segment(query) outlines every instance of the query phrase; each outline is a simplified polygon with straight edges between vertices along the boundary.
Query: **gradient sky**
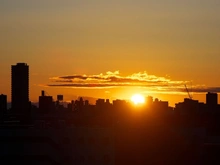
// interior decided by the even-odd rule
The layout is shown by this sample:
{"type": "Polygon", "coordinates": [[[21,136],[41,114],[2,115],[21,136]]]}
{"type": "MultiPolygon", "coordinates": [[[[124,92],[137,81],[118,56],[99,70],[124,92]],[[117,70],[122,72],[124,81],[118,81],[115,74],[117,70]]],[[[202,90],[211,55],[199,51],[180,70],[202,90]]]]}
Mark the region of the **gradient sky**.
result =
{"type": "MultiPolygon", "coordinates": [[[[68,101],[73,96],[83,96],[119,98],[128,98],[135,93],[142,93],[146,95],[151,95],[163,99],[170,100],[172,105],[177,101],[182,101],[183,97],[188,97],[186,92],[181,93],[179,88],[185,83],[198,89],[194,91],[194,98],[204,101],[205,97],[204,95],[205,89],[219,92],[220,82],[220,0],[214,0],[126,0],[24,0],[0,0],[0,93],[8,94],[8,100],[10,100],[10,66],[19,62],[26,62],[30,67],[30,99],[37,102],[41,89],[46,90],[49,94],[54,96],[61,93],[65,95],[68,101]],[[112,75],[120,79],[130,77],[139,73],[146,75],[144,81],[147,81],[149,77],[154,76],[172,83],[181,82],[183,84],[176,86],[172,86],[172,90],[162,87],[161,82],[153,89],[149,84],[144,87],[110,86],[101,88],[97,85],[103,82],[96,82],[96,88],[92,87],[87,87],[69,86],[54,82],[54,78],[58,79],[63,76],[85,75],[89,77],[102,74],[106,76],[110,73],[116,73],[117,70],[120,74],[112,75]],[[56,84],[58,86],[50,86],[56,84]]],[[[71,78],[68,85],[74,83],[71,78]]],[[[110,83],[118,84],[111,81],[110,83]]],[[[126,83],[130,83],[128,79],[126,83]]],[[[85,82],[88,84],[92,82],[85,82]]]]}

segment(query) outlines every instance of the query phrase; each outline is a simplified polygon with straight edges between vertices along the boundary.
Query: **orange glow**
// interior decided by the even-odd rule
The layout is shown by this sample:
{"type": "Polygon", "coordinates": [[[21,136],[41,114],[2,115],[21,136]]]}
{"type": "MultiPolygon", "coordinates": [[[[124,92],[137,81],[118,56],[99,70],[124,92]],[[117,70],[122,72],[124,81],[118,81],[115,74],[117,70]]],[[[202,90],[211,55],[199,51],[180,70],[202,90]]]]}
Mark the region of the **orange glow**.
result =
{"type": "Polygon", "coordinates": [[[143,95],[139,94],[136,94],[132,96],[131,99],[132,102],[137,105],[137,104],[141,104],[145,103],[145,99],[143,95]]]}

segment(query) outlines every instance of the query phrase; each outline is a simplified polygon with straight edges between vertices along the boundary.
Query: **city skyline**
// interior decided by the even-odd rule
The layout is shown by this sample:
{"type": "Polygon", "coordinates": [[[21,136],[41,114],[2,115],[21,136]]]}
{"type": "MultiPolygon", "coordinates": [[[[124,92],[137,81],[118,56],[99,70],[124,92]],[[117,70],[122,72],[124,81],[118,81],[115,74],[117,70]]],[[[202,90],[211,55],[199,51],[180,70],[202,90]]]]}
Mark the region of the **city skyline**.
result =
{"type": "MultiPolygon", "coordinates": [[[[152,87],[145,88],[137,86],[135,87],[125,87],[117,86],[99,89],[89,88],[60,86],[58,87],[44,87],[50,85],[54,85],[54,78],[67,76],[84,75],[90,76],[102,74],[107,77],[109,73],[120,73],[116,75],[122,78],[127,78],[140,73],[146,76],[146,72],[150,77],[161,78],[166,81],[169,80],[176,82],[187,82],[187,88],[200,89],[193,92],[193,98],[205,102],[205,92],[219,92],[220,82],[218,73],[220,72],[219,64],[220,58],[219,53],[219,27],[220,13],[218,1],[212,0],[203,0],[199,2],[195,0],[180,2],[176,0],[172,0],[164,1],[160,0],[156,2],[151,0],[144,1],[140,0],[134,2],[122,0],[116,1],[104,1],[100,2],[96,1],[60,1],[40,0],[36,2],[31,2],[27,0],[22,0],[18,2],[4,1],[0,1],[0,16],[2,20],[0,30],[1,36],[0,45],[1,61],[0,70],[1,82],[0,86],[1,92],[8,95],[10,101],[10,65],[19,62],[27,62],[30,66],[30,100],[36,102],[41,89],[47,91],[50,95],[54,96],[58,93],[63,93],[69,101],[73,97],[82,96],[112,98],[129,99],[133,94],[142,92],[147,95],[160,98],[163,100],[170,100],[171,106],[187,97],[187,92],[179,92],[179,87],[172,86],[172,90],[164,88],[160,83],[152,91],[152,87]]],[[[184,90],[184,83],[182,83],[182,90],[184,90]]]]}
{"type": "MultiPolygon", "coordinates": [[[[117,99],[132,102],[132,98],[136,95],[141,95],[141,99],[149,97],[149,96],[159,100],[168,101],[169,106],[175,107],[175,103],[176,104],[182,101],[186,98],[194,99],[194,93],[202,94],[213,93],[217,94],[220,88],[216,87],[208,87],[200,86],[188,88],[186,84],[190,85],[190,81],[173,81],[168,78],[164,77],[157,77],[154,75],[149,75],[145,72],[141,72],[128,76],[122,77],[124,76],[119,75],[119,71],[113,72],[106,72],[106,74],[92,75],[74,75],[55,77],[50,78],[50,82],[47,84],[40,84],[41,89],[35,97],[36,98],[40,97],[39,93],[43,91],[49,93],[43,89],[48,89],[48,87],[59,87],[63,88],[67,87],[67,89],[72,88],[79,88],[85,90],[101,90],[99,89],[105,90],[105,93],[109,93],[108,89],[115,88],[128,88],[132,89],[139,88],[138,90],[133,90],[133,93],[124,98],[116,97],[104,97],[106,96],[97,97],[94,95],[87,96],[79,95],[78,96],[73,94],[66,98],[65,92],[56,93],[53,95],[49,95],[55,99],[59,94],[63,96],[64,94],[64,102],[70,102],[78,99],[81,97],[86,98],[94,104],[96,100],[101,99],[108,99],[112,102],[117,99]],[[173,102],[168,99],[168,100],[161,99],[160,97],[154,97],[154,93],[165,94],[182,95],[183,99],[177,102],[173,102]],[[153,89],[158,87],[162,88],[157,91],[153,89]],[[148,91],[149,92],[144,92],[144,88],[148,88],[148,91]]],[[[34,101],[30,100],[29,99],[29,81],[29,64],[19,62],[15,65],[11,65],[11,93],[13,92],[13,88],[24,89],[28,92],[27,95],[26,104],[30,101],[34,103],[38,103],[38,99],[34,101]]],[[[205,95],[205,99],[202,101],[198,99],[198,101],[206,103],[207,99],[207,95],[205,95]]],[[[13,99],[7,99],[8,103],[12,102],[12,108],[13,106],[13,99]]],[[[219,98],[217,96],[217,103],[219,102],[219,98]]],[[[1,92],[7,96],[10,96],[5,93],[1,92]]],[[[20,91],[19,94],[24,93],[25,93],[20,91]]],[[[11,98],[14,96],[11,94],[11,98]]],[[[147,102],[143,103],[147,105],[147,102]]],[[[19,100],[20,99],[14,99],[19,100]]]]}
{"type": "MultiPolygon", "coordinates": [[[[57,100],[52,96],[48,95],[47,91],[41,90],[41,95],[37,95],[39,101],[30,103],[32,102],[29,99],[29,65],[26,63],[20,63],[20,62],[15,65],[11,65],[11,101],[11,106],[6,104],[10,103],[7,99],[7,95],[1,94],[1,107],[8,107],[8,109],[12,109],[12,113],[28,113],[28,109],[30,109],[31,104],[35,106],[37,105],[42,112],[48,112],[52,110],[54,105],[58,100],[58,104],[61,101],[66,104],[66,106],[72,105],[74,101],[78,102],[84,102],[88,105],[96,105],[101,103],[114,104],[114,102],[118,100],[125,101],[128,103],[133,103],[134,105],[149,106],[152,102],[161,104],[165,104],[167,108],[178,108],[179,105],[189,102],[191,104],[199,104],[204,106],[206,104],[210,107],[214,106],[214,107],[218,106],[218,93],[211,91],[206,93],[206,101],[202,103],[197,100],[193,99],[193,96],[191,92],[195,91],[200,92],[204,92],[207,90],[198,88],[190,91],[185,83],[184,86],[186,91],[188,95],[188,98],[184,98],[183,102],[176,102],[174,106],[170,105],[168,100],[162,100],[159,98],[155,98],[150,95],[146,96],[142,94],[138,93],[133,94],[129,99],[112,99],[100,97],[100,98],[80,96],[77,98],[73,98],[73,97],[69,100],[63,99],[66,97],[61,93],[56,95],[57,100]]],[[[109,72],[104,75],[103,74],[90,76],[84,75],[80,76],[80,75],[57,77],[53,78],[55,84],[47,85],[48,86],[54,86],[81,87],[86,89],[89,88],[102,88],[120,86],[124,86],[131,87],[139,85],[144,87],[147,85],[144,83],[152,83],[152,84],[148,86],[153,86],[153,83],[165,83],[164,82],[172,84],[177,88],[180,84],[182,86],[183,82],[179,81],[171,81],[162,77],[158,78],[154,76],[150,76],[150,80],[146,81],[144,77],[148,76],[147,73],[142,74],[142,73],[131,75],[133,76],[124,78],[119,76],[119,71],[113,73],[109,72]],[[87,78],[90,83],[84,82],[87,78]],[[127,83],[131,80],[132,84],[127,83]],[[101,83],[96,83],[100,81],[104,81],[101,83]],[[75,82],[74,79],[78,79],[75,82]],[[85,80],[80,82],[79,80],[85,80]],[[93,81],[97,80],[97,82],[93,81]],[[114,84],[117,82],[118,84],[114,84]],[[66,84],[71,83],[73,84],[66,84]]],[[[164,85],[164,87],[169,88],[169,85],[164,85]]],[[[183,92],[181,87],[178,92],[183,92]]]]}
{"type": "MultiPolygon", "coordinates": [[[[141,94],[137,93],[133,95],[129,100],[120,99],[110,100],[113,102],[111,103],[109,98],[105,99],[103,98],[99,98],[95,100],[95,103],[90,104],[91,99],[95,99],[91,97],[86,99],[81,96],[74,100],[73,97],[69,102],[65,100],[63,94],[57,94],[57,99],[56,100],[46,92],[42,90],[38,100],[37,105],[29,100],[29,65],[26,63],[20,63],[20,62],[15,65],[11,65],[11,103],[12,107],[7,107],[7,95],[1,94],[0,97],[0,109],[4,117],[4,113],[12,113],[14,115],[20,115],[26,118],[32,113],[34,109],[38,109],[40,113],[45,114],[49,114],[52,112],[61,112],[65,113],[68,111],[69,113],[82,112],[86,109],[93,107],[97,108],[100,110],[107,109],[112,106],[116,108],[118,106],[122,106],[125,110],[128,105],[132,107],[130,103],[132,103],[134,107],[153,112],[152,110],[161,115],[170,113],[181,114],[201,115],[206,111],[208,114],[213,112],[218,113],[220,106],[218,103],[218,93],[210,92],[206,92],[206,103],[199,102],[199,100],[195,100],[192,95],[189,91],[186,84],[184,84],[186,91],[188,95],[188,98],[184,98],[183,102],[177,102],[174,107],[169,105],[169,100],[161,100],[157,98],[153,98],[152,96],[145,96],[141,94]],[[63,105],[66,103],[66,106],[63,105]]],[[[47,86],[68,86],[88,88],[96,88],[120,86],[120,85],[129,87],[135,86],[137,82],[139,86],[143,86],[145,87],[144,83],[148,82],[144,80],[143,74],[134,75],[130,77],[124,78],[115,75],[120,74],[117,72],[113,73],[108,71],[107,76],[102,74],[98,75],[88,76],[85,75],[81,76],[80,75],[59,77],[54,77],[55,81],[53,82],[63,83],[65,84],[52,85],[47,86]],[[74,79],[86,80],[89,79],[89,82],[94,80],[103,81],[102,83],[93,83],[78,82],[79,80],[74,81],[74,79]],[[134,84],[128,84],[127,81],[130,81],[134,84]],[[119,82],[119,84],[115,84],[115,82],[119,82]],[[71,84],[66,84],[67,83],[73,83],[71,84]]],[[[159,79],[152,75],[150,83],[166,82],[166,79],[161,78],[159,79]],[[157,81],[153,81],[156,79],[157,81]]],[[[182,85],[183,82],[177,82],[173,82],[173,84],[182,85]]],[[[203,89],[193,89],[199,91],[205,92],[203,89]]]]}

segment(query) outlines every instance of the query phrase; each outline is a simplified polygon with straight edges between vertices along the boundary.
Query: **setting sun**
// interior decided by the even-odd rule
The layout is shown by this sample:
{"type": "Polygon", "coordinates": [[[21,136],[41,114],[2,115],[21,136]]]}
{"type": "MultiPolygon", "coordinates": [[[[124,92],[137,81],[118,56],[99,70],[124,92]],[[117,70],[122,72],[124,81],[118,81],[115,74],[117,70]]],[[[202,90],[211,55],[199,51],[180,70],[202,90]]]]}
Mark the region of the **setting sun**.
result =
{"type": "Polygon", "coordinates": [[[143,104],[145,101],[145,99],[143,95],[140,94],[136,94],[131,97],[131,101],[135,104],[143,104]]]}

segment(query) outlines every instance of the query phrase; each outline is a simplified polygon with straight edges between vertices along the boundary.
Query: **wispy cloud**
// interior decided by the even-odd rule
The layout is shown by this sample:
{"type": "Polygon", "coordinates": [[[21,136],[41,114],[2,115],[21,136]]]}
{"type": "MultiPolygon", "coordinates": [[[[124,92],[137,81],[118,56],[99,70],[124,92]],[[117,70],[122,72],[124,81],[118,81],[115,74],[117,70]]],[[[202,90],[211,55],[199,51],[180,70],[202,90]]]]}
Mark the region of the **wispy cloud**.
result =
{"type": "Polygon", "coordinates": [[[70,87],[81,88],[94,88],[125,87],[152,87],[156,88],[165,87],[182,86],[184,84],[188,83],[188,81],[176,81],[172,80],[167,77],[161,77],[153,75],[148,74],[146,71],[132,74],[131,75],[123,76],[120,75],[119,71],[111,72],[109,71],[104,74],[92,75],[71,75],[54,77],[50,78],[51,82],[48,86],[70,87]]]}
{"type": "Polygon", "coordinates": [[[185,93],[186,91],[185,86],[183,85],[188,84],[190,87],[189,91],[195,93],[218,92],[220,92],[220,87],[206,87],[205,85],[201,85],[195,84],[193,86],[189,85],[191,81],[183,80],[172,80],[168,77],[166,76],[162,77],[148,74],[146,71],[142,72],[134,73],[130,75],[124,76],[121,75],[119,71],[111,72],[109,71],[104,74],[102,73],[95,75],[80,75],[78,74],[62,76],[55,77],[51,77],[50,79],[51,83],[50,83],[46,86],[53,87],[60,87],[81,88],[85,88],[89,89],[102,88],[136,87],[145,88],[147,92],[148,91],[158,93],[185,93]]]}

